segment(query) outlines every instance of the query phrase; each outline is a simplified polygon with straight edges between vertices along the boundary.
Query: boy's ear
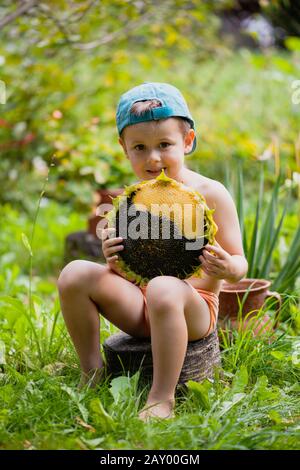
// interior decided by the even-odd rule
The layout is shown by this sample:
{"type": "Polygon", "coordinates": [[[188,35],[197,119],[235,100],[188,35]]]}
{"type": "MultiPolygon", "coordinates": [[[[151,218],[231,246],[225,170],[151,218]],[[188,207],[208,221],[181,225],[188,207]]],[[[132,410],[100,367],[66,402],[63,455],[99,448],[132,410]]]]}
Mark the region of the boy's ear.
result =
{"type": "Polygon", "coordinates": [[[123,149],[126,156],[128,158],[127,150],[126,147],[125,143],[121,137],[120,136],[119,140],[118,140],[123,149]]]}
{"type": "Polygon", "coordinates": [[[185,153],[187,153],[192,150],[194,138],[195,138],[195,131],[192,129],[190,129],[186,135],[185,138],[184,142],[185,144],[185,153]]]}

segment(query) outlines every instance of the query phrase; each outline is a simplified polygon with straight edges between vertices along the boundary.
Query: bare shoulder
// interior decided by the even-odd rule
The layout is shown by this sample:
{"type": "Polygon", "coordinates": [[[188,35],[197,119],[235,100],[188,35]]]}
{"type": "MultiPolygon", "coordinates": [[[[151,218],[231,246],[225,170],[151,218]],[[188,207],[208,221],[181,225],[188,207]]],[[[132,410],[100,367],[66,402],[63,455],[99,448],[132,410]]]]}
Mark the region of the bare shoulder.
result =
{"type": "Polygon", "coordinates": [[[204,196],[207,204],[209,208],[215,210],[214,217],[219,219],[220,217],[224,218],[225,216],[230,218],[231,215],[236,218],[237,216],[235,203],[232,196],[229,191],[221,182],[208,178],[206,178],[198,191],[204,196]]]}
{"type": "Polygon", "coordinates": [[[230,254],[236,254],[244,256],[243,247],[239,223],[236,207],[233,199],[230,193],[223,184],[215,180],[200,175],[196,175],[201,177],[197,181],[197,186],[195,189],[201,193],[205,197],[207,205],[210,209],[214,209],[213,218],[217,225],[218,229],[216,236],[217,242],[230,254]]]}
{"type": "Polygon", "coordinates": [[[199,191],[204,196],[209,207],[216,210],[218,207],[235,206],[231,195],[227,188],[220,182],[206,177],[206,180],[199,191]]]}
{"type": "Polygon", "coordinates": [[[216,180],[198,174],[190,170],[189,175],[189,185],[195,189],[203,195],[207,203],[210,208],[214,208],[224,196],[229,195],[228,191],[223,184],[216,180]]]}

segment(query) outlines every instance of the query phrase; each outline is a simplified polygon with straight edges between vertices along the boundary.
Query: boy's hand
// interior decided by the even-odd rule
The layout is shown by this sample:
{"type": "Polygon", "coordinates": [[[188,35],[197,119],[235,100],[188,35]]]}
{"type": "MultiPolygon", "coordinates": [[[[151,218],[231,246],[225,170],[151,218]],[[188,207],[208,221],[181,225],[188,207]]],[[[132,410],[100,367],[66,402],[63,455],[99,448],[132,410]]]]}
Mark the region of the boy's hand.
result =
{"type": "Polygon", "coordinates": [[[103,230],[101,234],[102,244],[102,251],[108,265],[110,269],[119,274],[122,275],[121,271],[118,265],[118,255],[115,253],[124,249],[124,247],[121,243],[123,237],[112,237],[116,230],[115,228],[108,228],[103,230]]]}
{"type": "Polygon", "coordinates": [[[224,279],[231,278],[233,274],[232,270],[233,266],[232,261],[232,256],[229,254],[215,241],[215,245],[211,245],[207,244],[199,258],[202,264],[201,267],[206,274],[215,278],[220,279],[224,279]],[[210,254],[209,251],[213,251],[214,255],[210,254]]]}

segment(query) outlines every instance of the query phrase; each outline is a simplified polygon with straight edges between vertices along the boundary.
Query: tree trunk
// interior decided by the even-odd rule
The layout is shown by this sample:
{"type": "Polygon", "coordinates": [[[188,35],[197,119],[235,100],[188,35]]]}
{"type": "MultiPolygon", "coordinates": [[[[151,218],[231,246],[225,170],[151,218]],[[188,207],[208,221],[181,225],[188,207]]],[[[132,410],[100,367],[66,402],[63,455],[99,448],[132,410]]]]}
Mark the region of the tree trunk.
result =
{"type": "MultiPolygon", "coordinates": [[[[107,364],[108,373],[113,376],[126,375],[128,370],[129,374],[134,374],[141,366],[141,377],[148,379],[152,378],[152,360],[151,343],[150,339],[146,339],[134,338],[123,332],[111,335],[104,343],[103,347],[107,364]]],[[[221,365],[219,342],[217,329],[207,337],[193,342],[189,342],[186,355],[178,384],[183,384],[190,380],[200,382],[207,378],[212,378],[214,374],[214,368],[221,365]]]]}
{"type": "Polygon", "coordinates": [[[64,265],[75,259],[84,259],[96,262],[106,262],[102,252],[102,247],[101,240],[97,237],[91,234],[86,231],[79,231],[69,234],[66,238],[65,242],[64,261],[64,265]]]}

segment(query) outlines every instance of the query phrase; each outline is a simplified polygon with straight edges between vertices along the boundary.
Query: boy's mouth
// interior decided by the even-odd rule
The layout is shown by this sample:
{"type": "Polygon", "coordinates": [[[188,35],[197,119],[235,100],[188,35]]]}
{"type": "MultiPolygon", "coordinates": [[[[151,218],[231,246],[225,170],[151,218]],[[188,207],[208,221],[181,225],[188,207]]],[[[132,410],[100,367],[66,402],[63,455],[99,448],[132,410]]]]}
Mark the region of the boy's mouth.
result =
{"type": "Polygon", "coordinates": [[[155,175],[159,175],[163,169],[165,172],[166,168],[165,166],[164,168],[162,168],[159,170],[154,171],[150,170],[145,170],[150,174],[155,175]]]}

